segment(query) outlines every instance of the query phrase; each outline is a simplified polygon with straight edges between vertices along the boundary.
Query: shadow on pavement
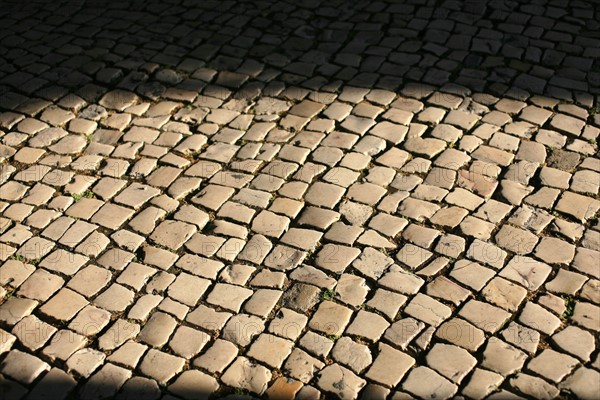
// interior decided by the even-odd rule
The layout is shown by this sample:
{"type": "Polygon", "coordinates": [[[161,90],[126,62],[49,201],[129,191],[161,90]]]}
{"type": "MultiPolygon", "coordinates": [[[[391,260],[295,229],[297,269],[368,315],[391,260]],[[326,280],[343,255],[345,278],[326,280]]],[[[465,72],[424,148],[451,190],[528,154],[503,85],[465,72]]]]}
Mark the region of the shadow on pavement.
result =
{"type": "MultiPolygon", "coordinates": [[[[52,107],[90,115],[97,111],[88,106],[96,103],[108,92],[117,89],[113,103],[128,102],[126,92],[134,92],[147,101],[169,100],[180,103],[179,119],[199,129],[204,115],[197,114],[189,104],[208,110],[224,105],[252,113],[258,99],[272,103],[265,106],[276,107],[280,97],[297,102],[305,98],[314,100],[345,99],[353,102],[368,96],[369,90],[382,89],[367,98],[386,104],[386,96],[401,95],[394,101],[406,101],[407,108],[416,100],[477,114],[489,109],[501,98],[528,101],[541,107],[555,108],[570,102],[597,112],[582,114],[580,122],[599,127],[598,98],[600,91],[600,15],[598,4],[591,1],[570,2],[489,0],[451,1],[426,0],[404,1],[292,1],[122,1],[114,2],[90,1],[0,1],[0,150],[21,144],[17,126],[26,118],[37,118],[52,107]]],[[[32,384],[33,390],[26,399],[63,398],[68,392],[72,398],[97,399],[107,398],[130,399],[159,399],[161,391],[143,378],[119,381],[124,376],[108,374],[90,382],[77,382],[55,369],[32,384]]],[[[25,386],[6,379],[0,381],[2,396],[20,398],[25,386]]],[[[208,393],[188,392],[183,384],[167,389],[184,398],[203,398],[208,393]]],[[[522,137],[532,139],[527,127],[536,123],[521,120],[522,137]]],[[[572,133],[569,145],[583,146],[578,133],[572,133]]],[[[541,123],[541,128],[559,129],[549,118],[541,123]]],[[[431,132],[423,121],[426,138],[431,132]]]]}

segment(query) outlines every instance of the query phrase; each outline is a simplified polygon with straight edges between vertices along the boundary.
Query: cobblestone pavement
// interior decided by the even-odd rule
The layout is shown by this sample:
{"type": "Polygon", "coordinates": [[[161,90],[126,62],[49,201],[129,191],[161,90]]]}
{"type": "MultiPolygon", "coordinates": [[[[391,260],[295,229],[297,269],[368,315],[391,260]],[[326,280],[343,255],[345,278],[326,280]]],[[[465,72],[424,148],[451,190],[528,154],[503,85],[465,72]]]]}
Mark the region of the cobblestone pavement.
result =
{"type": "Polygon", "coordinates": [[[257,396],[271,399],[542,398],[600,398],[600,259],[600,162],[597,143],[600,129],[600,5],[593,1],[434,1],[134,1],[2,2],[0,25],[0,398],[158,399],[257,396]]]}

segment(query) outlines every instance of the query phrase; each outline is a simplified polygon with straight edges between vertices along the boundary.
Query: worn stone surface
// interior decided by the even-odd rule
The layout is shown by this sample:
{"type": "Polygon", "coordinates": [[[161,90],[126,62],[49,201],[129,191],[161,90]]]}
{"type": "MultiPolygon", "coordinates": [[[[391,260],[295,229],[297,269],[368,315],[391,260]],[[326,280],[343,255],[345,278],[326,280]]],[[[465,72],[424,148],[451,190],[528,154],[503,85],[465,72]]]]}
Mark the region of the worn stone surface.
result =
{"type": "Polygon", "coordinates": [[[527,357],[525,353],[514,347],[506,343],[499,340],[492,341],[489,341],[484,351],[482,366],[505,376],[511,374],[522,367],[527,357]]]}
{"type": "Polygon", "coordinates": [[[292,352],[288,358],[284,366],[284,370],[290,374],[293,378],[305,383],[307,383],[311,381],[316,373],[322,369],[325,365],[323,362],[300,349],[296,348],[292,352]]]}
{"type": "Polygon", "coordinates": [[[420,397],[426,398],[447,399],[452,397],[457,392],[457,386],[452,383],[429,368],[421,366],[412,370],[404,382],[402,386],[403,389],[420,397]]]}
{"type": "Polygon", "coordinates": [[[318,380],[318,385],[323,391],[332,393],[341,398],[354,399],[358,398],[358,392],[365,386],[366,381],[353,374],[351,371],[338,364],[333,364],[323,369],[319,375],[318,380]]]}
{"type": "Polygon", "coordinates": [[[11,5],[0,17],[0,355],[0,385],[6,398],[196,398],[246,395],[273,398],[599,398],[598,373],[600,210],[599,111],[600,77],[597,6],[594,1],[560,2],[415,2],[256,2],[124,2],[103,7],[63,0],[42,9],[35,0],[30,7],[11,5]]]}
{"type": "Polygon", "coordinates": [[[477,363],[477,360],[465,350],[453,345],[437,344],[428,352],[426,358],[428,366],[447,378],[456,383],[459,384],[463,379],[477,363]]]}
{"type": "Polygon", "coordinates": [[[268,383],[271,379],[271,372],[266,368],[258,364],[256,364],[244,357],[238,357],[235,361],[225,372],[221,379],[226,384],[232,387],[243,389],[259,395],[266,391],[268,383]]]}

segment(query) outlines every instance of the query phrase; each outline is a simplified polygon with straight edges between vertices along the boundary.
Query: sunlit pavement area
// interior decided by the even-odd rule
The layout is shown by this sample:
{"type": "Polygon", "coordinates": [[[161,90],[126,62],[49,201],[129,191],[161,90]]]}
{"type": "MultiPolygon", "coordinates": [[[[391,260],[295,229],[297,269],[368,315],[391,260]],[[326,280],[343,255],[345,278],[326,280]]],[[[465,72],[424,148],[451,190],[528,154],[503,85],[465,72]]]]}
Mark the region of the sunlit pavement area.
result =
{"type": "Polygon", "coordinates": [[[400,1],[80,1],[1,1],[0,13],[0,399],[191,399],[202,398],[335,399],[439,399],[600,398],[600,259],[600,162],[597,142],[600,131],[600,3],[593,1],[412,0],[400,1]]]}

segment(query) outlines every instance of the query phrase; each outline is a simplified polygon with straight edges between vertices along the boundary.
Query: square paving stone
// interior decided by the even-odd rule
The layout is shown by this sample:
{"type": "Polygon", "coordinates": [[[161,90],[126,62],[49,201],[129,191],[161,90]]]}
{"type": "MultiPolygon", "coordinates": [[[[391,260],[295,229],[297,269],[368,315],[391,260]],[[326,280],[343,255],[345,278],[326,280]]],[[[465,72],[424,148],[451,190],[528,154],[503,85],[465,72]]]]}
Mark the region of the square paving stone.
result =
{"type": "Polygon", "coordinates": [[[166,344],[170,336],[174,330],[177,324],[176,320],[167,314],[160,312],[155,312],[141,331],[138,337],[139,340],[155,347],[160,347],[165,344],[166,344]]]}
{"type": "Polygon", "coordinates": [[[1,329],[0,332],[0,354],[3,354],[10,350],[13,346],[17,340],[17,337],[7,332],[3,329],[1,329]]]}
{"type": "Polygon", "coordinates": [[[219,384],[215,378],[202,372],[195,370],[188,370],[181,374],[174,383],[170,384],[168,388],[169,392],[184,398],[192,398],[199,394],[206,396],[209,396],[219,389],[219,384]]]}
{"type": "Polygon", "coordinates": [[[347,366],[357,374],[362,371],[372,363],[372,356],[369,348],[365,345],[357,343],[348,337],[341,337],[336,343],[331,353],[333,358],[337,361],[347,366]]]}
{"type": "Polygon", "coordinates": [[[221,271],[219,276],[221,280],[225,283],[233,284],[242,286],[246,284],[251,275],[256,271],[256,268],[250,266],[239,264],[232,264],[221,271]]]}
{"type": "Polygon", "coordinates": [[[341,273],[361,254],[359,249],[343,246],[332,244],[325,244],[317,254],[315,261],[316,265],[319,267],[335,273],[341,273]]]}
{"type": "Polygon", "coordinates": [[[42,269],[39,269],[28,277],[18,290],[17,294],[24,297],[35,300],[46,301],[57,291],[64,285],[64,280],[56,275],[49,273],[42,269]]]}
{"type": "Polygon", "coordinates": [[[392,258],[377,250],[370,247],[366,247],[358,258],[353,261],[352,266],[358,270],[364,275],[373,279],[379,279],[383,274],[395,262],[392,258]]]}
{"type": "Polygon", "coordinates": [[[587,249],[582,247],[578,247],[576,251],[575,257],[571,265],[576,269],[581,272],[586,273],[595,277],[596,278],[600,278],[600,271],[597,270],[596,265],[596,261],[600,256],[600,252],[591,249],[587,249]]]}
{"type": "Polygon", "coordinates": [[[448,380],[441,376],[431,369],[423,366],[419,366],[411,371],[402,385],[403,390],[405,390],[422,398],[433,397],[443,399],[451,398],[457,392],[457,386],[453,384],[448,380]],[[432,393],[432,388],[434,389],[432,393]]]}
{"type": "Polygon", "coordinates": [[[75,253],[68,252],[62,249],[58,249],[43,259],[39,266],[47,269],[67,275],[73,275],[84,265],[88,262],[89,258],[75,253]]]}
{"type": "Polygon", "coordinates": [[[122,272],[117,279],[117,283],[123,284],[131,287],[136,290],[141,290],[142,288],[153,275],[157,272],[156,269],[137,263],[130,263],[122,272]]]}
{"type": "Polygon", "coordinates": [[[283,270],[283,271],[295,269],[299,265],[300,265],[307,255],[307,253],[287,246],[280,245],[276,245],[271,251],[265,260],[264,263],[267,267],[278,270],[283,270]]]}
{"type": "Polygon", "coordinates": [[[514,256],[502,271],[498,275],[518,283],[529,290],[537,290],[545,281],[552,270],[550,266],[535,260],[529,257],[514,256]]]}
{"type": "Polygon", "coordinates": [[[550,335],[558,329],[561,323],[559,319],[544,308],[535,303],[528,301],[522,310],[519,319],[521,323],[531,328],[539,331],[548,335],[550,335]]]}
{"type": "Polygon", "coordinates": [[[584,196],[566,191],[561,197],[555,208],[558,212],[563,212],[574,217],[582,222],[584,222],[595,215],[600,208],[600,201],[584,196]]]}
{"type": "Polygon", "coordinates": [[[598,391],[597,385],[589,385],[589,382],[597,382],[600,377],[600,373],[589,368],[581,367],[575,371],[575,373],[560,384],[560,388],[569,390],[582,398],[588,397],[593,398],[598,391]]]}
{"type": "MultiPolygon", "coordinates": [[[[309,330],[301,339],[299,343],[301,347],[302,347],[312,354],[318,357],[323,357],[327,356],[335,344],[333,340],[315,333],[309,330]]],[[[294,354],[299,349],[295,349],[293,353],[294,354]]],[[[312,371],[309,379],[309,381],[312,376],[312,371]]]]}
{"type": "Polygon", "coordinates": [[[511,378],[509,382],[511,386],[515,388],[522,393],[530,396],[537,397],[547,396],[550,398],[554,398],[558,396],[559,390],[555,387],[551,385],[541,378],[523,373],[518,373],[515,378],[511,378]]]}
{"type": "Polygon", "coordinates": [[[600,308],[597,306],[589,303],[583,302],[579,302],[575,305],[575,309],[572,318],[577,324],[588,329],[598,332],[600,331],[600,308]]]}
{"type": "Polygon", "coordinates": [[[416,275],[398,268],[394,268],[383,276],[378,282],[378,284],[384,287],[401,293],[407,295],[416,294],[424,283],[424,280],[416,275]]]}
{"type": "Polygon", "coordinates": [[[375,295],[367,302],[367,305],[377,310],[385,315],[389,318],[393,320],[397,314],[399,310],[406,302],[408,298],[406,296],[380,288],[375,291],[375,295]]]}
{"type": "Polygon", "coordinates": [[[382,317],[377,314],[361,310],[354,319],[347,329],[345,334],[363,337],[376,343],[390,324],[382,317]]]}
{"type": "Polygon", "coordinates": [[[319,306],[317,310],[309,322],[309,327],[317,332],[321,332],[327,335],[331,335],[338,336],[342,334],[350,320],[353,312],[349,309],[330,301],[324,301],[319,306]]]}
{"type": "Polygon", "coordinates": [[[296,396],[303,388],[303,384],[300,382],[295,380],[282,377],[278,377],[275,381],[269,388],[265,393],[270,398],[275,398],[283,396],[296,396]]]}
{"type": "Polygon", "coordinates": [[[403,216],[409,218],[422,222],[426,219],[431,219],[434,215],[440,208],[440,207],[432,203],[412,198],[409,197],[402,202],[398,208],[398,213],[403,216]]]}
{"type": "Polygon", "coordinates": [[[180,248],[196,231],[196,227],[187,223],[176,221],[163,221],[154,231],[150,237],[150,239],[161,245],[165,246],[171,249],[176,250],[180,248]]]}
{"type": "Polygon", "coordinates": [[[45,396],[52,398],[60,399],[64,398],[71,393],[77,384],[74,378],[69,375],[65,372],[58,368],[54,367],[34,386],[29,395],[32,398],[39,398],[45,396]]]}
{"type": "Polygon", "coordinates": [[[159,190],[150,186],[136,183],[133,183],[120,193],[114,199],[117,203],[129,206],[135,209],[139,209],[141,207],[152,198],[160,194],[159,190]]]}
{"type": "Polygon", "coordinates": [[[250,314],[253,314],[262,318],[267,318],[271,312],[274,308],[282,294],[282,292],[278,290],[260,289],[255,291],[251,298],[244,305],[244,311],[250,314]]]}
{"type": "Polygon", "coordinates": [[[430,218],[430,222],[436,225],[446,227],[453,228],[459,225],[463,219],[467,216],[469,212],[463,208],[459,207],[447,207],[439,210],[433,214],[430,218]]]}
{"type": "Polygon", "coordinates": [[[195,306],[198,301],[211,284],[209,280],[201,278],[185,273],[180,273],[172,284],[169,286],[168,291],[169,296],[178,301],[190,306],[195,306]]]}
{"type": "Polygon", "coordinates": [[[408,243],[396,254],[396,259],[413,270],[417,269],[429,260],[433,255],[431,252],[418,246],[408,243]]]}
{"type": "Polygon", "coordinates": [[[576,359],[567,355],[555,351],[551,349],[545,349],[537,356],[530,361],[527,365],[527,369],[528,369],[542,376],[551,380],[556,383],[560,382],[565,376],[569,374],[578,363],[576,359]]]}
{"type": "Polygon", "coordinates": [[[212,373],[217,372],[222,372],[236,357],[238,353],[238,350],[236,346],[230,342],[221,339],[217,339],[208,350],[194,361],[194,365],[204,369],[212,373]]]}
{"type": "Polygon", "coordinates": [[[260,395],[265,392],[271,379],[272,375],[270,371],[265,367],[255,363],[244,357],[238,357],[230,367],[225,372],[221,378],[221,381],[227,385],[232,387],[242,389],[260,395]]]}
{"type": "Polygon", "coordinates": [[[11,333],[16,336],[20,343],[31,351],[35,351],[44,346],[57,330],[56,328],[33,315],[28,315],[17,323],[12,329],[11,333]]]}
{"type": "Polygon", "coordinates": [[[210,257],[214,255],[226,241],[226,239],[218,236],[205,235],[200,233],[195,233],[185,244],[186,249],[187,249],[194,253],[202,255],[206,257],[210,257]]]}
{"type": "Polygon", "coordinates": [[[307,117],[311,118],[318,114],[325,106],[323,104],[308,100],[305,100],[300,103],[296,105],[289,110],[289,113],[303,117],[307,117]]]}
{"type": "Polygon", "coordinates": [[[358,307],[363,304],[369,292],[369,288],[364,278],[350,274],[343,274],[339,279],[337,283],[335,297],[339,297],[340,301],[354,307],[358,307]]]}
{"type": "Polygon", "coordinates": [[[105,326],[110,322],[111,315],[108,311],[89,305],[82,309],[70,323],[69,322],[68,328],[84,336],[93,336],[102,331],[105,326]]]}
{"type": "Polygon", "coordinates": [[[405,308],[404,312],[409,315],[430,325],[437,326],[441,324],[446,319],[450,317],[452,313],[450,308],[428,296],[418,293],[409,303],[405,308]]]}
{"type": "Polygon", "coordinates": [[[461,393],[473,398],[484,398],[490,393],[496,390],[497,387],[501,384],[504,379],[501,375],[484,369],[476,368],[469,381],[461,393]]]}
{"type": "Polygon", "coordinates": [[[280,368],[284,361],[291,352],[293,347],[293,342],[268,334],[261,334],[251,346],[247,354],[248,356],[264,363],[274,368],[280,368]]]}
{"type": "Polygon", "coordinates": [[[308,265],[304,265],[295,270],[290,274],[290,278],[299,282],[306,283],[317,286],[323,289],[332,289],[335,285],[335,279],[327,275],[322,271],[308,265]]]}
{"type": "Polygon", "coordinates": [[[310,206],[305,208],[301,215],[298,221],[299,225],[303,225],[317,228],[321,230],[325,230],[329,228],[333,223],[340,219],[340,214],[337,212],[325,209],[310,206]]]}
{"type": "Polygon", "coordinates": [[[502,337],[509,343],[531,354],[536,352],[539,344],[541,335],[538,331],[513,322],[511,322],[502,332],[502,337]]]}
{"type": "Polygon", "coordinates": [[[497,277],[492,279],[481,292],[485,299],[498,306],[512,312],[516,311],[527,295],[527,290],[502,278],[497,277]]]}
{"type": "MultiPolygon", "coordinates": [[[[156,247],[148,246],[144,248],[144,258],[143,262],[150,265],[166,270],[170,268],[175,262],[178,258],[177,255],[167,250],[156,247]]],[[[110,257],[114,259],[121,260],[124,258],[122,254],[110,257]]]]}
{"type": "Polygon", "coordinates": [[[521,369],[527,359],[527,355],[520,350],[500,340],[489,340],[488,343],[484,351],[481,366],[499,373],[505,376],[510,375],[516,371],[521,369]]]}
{"type": "Polygon", "coordinates": [[[356,183],[349,188],[347,195],[349,199],[357,201],[357,202],[373,206],[383,197],[386,192],[386,190],[380,186],[369,183],[356,183]]]}
{"type": "Polygon", "coordinates": [[[472,352],[476,351],[486,340],[484,332],[461,318],[452,318],[441,325],[436,331],[435,335],[436,337],[472,352]]]}
{"type": "Polygon", "coordinates": [[[311,205],[329,208],[334,208],[336,204],[340,201],[345,191],[342,187],[335,185],[320,182],[316,182],[309,188],[305,196],[305,200],[311,205]]]}
{"type": "Polygon", "coordinates": [[[69,289],[63,288],[53,297],[40,308],[40,312],[57,320],[67,321],[74,317],[80,310],[88,304],[88,302],[84,297],[69,289]]]}
{"type": "Polygon", "coordinates": [[[272,333],[291,340],[296,340],[302,333],[309,319],[304,315],[286,308],[281,308],[276,314],[269,325],[268,330],[272,333]]]}
{"type": "Polygon", "coordinates": [[[379,345],[379,354],[372,365],[366,373],[366,377],[386,386],[391,387],[395,387],[410,368],[414,365],[415,361],[412,357],[385,344],[381,343],[379,345]]]}
{"type": "Polygon", "coordinates": [[[317,246],[319,241],[323,234],[320,232],[314,230],[294,228],[290,228],[283,236],[281,239],[281,242],[300,249],[307,251],[314,251],[317,246]]]}
{"type": "Polygon", "coordinates": [[[15,349],[8,353],[0,366],[0,372],[4,375],[24,384],[30,384],[42,373],[49,370],[50,366],[36,357],[15,349]]]}
{"type": "Polygon", "coordinates": [[[124,222],[133,216],[134,212],[133,210],[123,207],[108,203],[107,203],[102,206],[99,211],[95,213],[90,222],[96,223],[106,228],[114,230],[118,229],[124,222]]]}
{"type": "Polygon", "coordinates": [[[470,259],[483,263],[495,269],[499,269],[503,267],[508,254],[506,251],[495,245],[477,239],[476,238],[468,249],[466,256],[470,259]]]}
{"type": "Polygon", "coordinates": [[[587,331],[574,326],[567,326],[566,328],[552,336],[551,340],[562,350],[576,357],[585,362],[590,360],[590,354],[594,351],[595,343],[595,339],[593,335],[587,331]]]}
{"type": "Polygon", "coordinates": [[[74,218],[78,218],[87,220],[93,216],[104,204],[102,201],[96,199],[82,198],[71,206],[67,210],[66,214],[74,218]]]}
{"type": "MultiPolygon", "coordinates": [[[[22,256],[30,260],[37,260],[41,259],[51,252],[55,245],[54,243],[50,241],[43,238],[37,237],[33,237],[26,242],[17,252],[17,256],[22,256]]],[[[8,216],[7,212],[5,215],[8,216]]]]}
{"type": "Polygon", "coordinates": [[[103,353],[93,349],[85,348],[74,353],[66,362],[67,370],[69,373],[77,375],[84,379],[89,377],[103,362],[106,356],[103,353]]]}
{"type": "Polygon", "coordinates": [[[229,319],[222,331],[222,338],[244,348],[253,340],[254,336],[259,335],[265,328],[263,320],[255,316],[240,313],[240,314],[235,315],[229,319]]]}
{"type": "Polygon", "coordinates": [[[87,381],[81,390],[80,398],[85,399],[89,399],[107,397],[111,397],[115,395],[123,385],[131,376],[131,371],[117,366],[113,364],[107,363],[87,381]]]}
{"type": "Polygon", "coordinates": [[[458,314],[461,317],[470,322],[477,327],[487,332],[492,333],[496,332],[510,317],[509,313],[497,307],[475,300],[469,300],[461,309],[458,314]]]}
{"type": "Polygon", "coordinates": [[[67,285],[70,288],[86,297],[92,296],[102,289],[109,283],[112,276],[111,272],[103,268],[98,267],[94,265],[89,265],[78,272],[70,280],[67,285]]]}
{"type": "Polygon", "coordinates": [[[242,304],[245,301],[253,294],[252,290],[247,289],[239,286],[220,283],[217,283],[208,296],[206,301],[211,304],[219,306],[234,312],[239,312],[242,304]]]}
{"type": "Polygon", "coordinates": [[[122,312],[132,303],[135,295],[133,292],[118,284],[113,284],[105,291],[97,297],[95,298],[93,303],[97,306],[111,312],[122,312]]]}
{"type": "Polygon", "coordinates": [[[4,262],[0,268],[0,285],[9,285],[12,287],[18,287],[35,271],[35,267],[30,264],[26,264],[20,261],[14,260],[9,260],[4,262]]]}
{"type": "Polygon", "coordinates": [[[252,230],[257,233],[262,234],[269,237],[279,238],[287,229],[289,225],[289,219],[278,215],[268,211],[263,211],[255,217],[252,223],[252,230]]]}
{"type": "Polygon", "coordinates": [[[532,252],[539,240],[533,233],[507,225],[503,225],[499,232],[495,236],[496,243],[501,247],[514,253],[521,255],[525,255],[532,252]]]}
{"type": "Polygon", "coordinates": [[[179,320],[183,320],[189,311],[189,307],[170,298],[171,297],[166,297],[160,302],[158,306],[158,310],[162,311],[174,316],[179,320]]]}
{"type": "Polygon", "coordinates": [[[557,238],[545,237],[538,243],[534,254],[539,258],[549,264],[569,264],[575,255],[575,246],[557,238]]]}
{"type": "Polygon", "coordinates": [[[210,340],[210,336],[206,333],[202,331],[185,326],[180,326],[176,331],[168,346],[178,355],[187,359],[192,358],[200,352],[210,340]]]}
{"type": "Polygon", "coordinates": [[[185,363],[185,359],[168,354],[154,349],[150,349],[140,364],[140,371],[145,375],[155,379],[158,383],[163,385],[182,370],[185,363]]]}
{"type": "Polygon", "coordinates": [[[427,285],[427,295],[449,301],[456,305],[460,305],[471,293],[470,291],[460,286],[444,276],[439,276],[427,285]]]}
{"type": "Polygon", "coordinates": [[[366,381],[353,373],[353,372],[338,364],[332,364],[323,369],[319,374],[317,383],[318,387],[326,392],[330,392],[343,399],[356,399],[361,389],[366,385],[366,381]],[[343,384],[338,384],[339,382],[343,382],[343,384]]]}
{"type": "Polygon", "coordinates": [[[312,285],[301,283],[296,283],[285,291],[282,298],[282,302],[284,306],[301,312],[306,312],[309,310],[318,302],[321,291],[318,287],[312,285]]]}
{"type": "Polygon", "coordinates": [[[112,325],[98,340],[98,348],[103,351],[108,351],[116,349],[127,341],[137,336],[140,330],[140,326],[138,324],[119,318],[112,325]]]}
{"type": "Polygon", "coordinates": [[[445,377],[458,384],[463,380],[476,365],[477,360],[464,349],[456,346],[438,343],[433,346],[426,356],[427,365],[445,377]]]}

